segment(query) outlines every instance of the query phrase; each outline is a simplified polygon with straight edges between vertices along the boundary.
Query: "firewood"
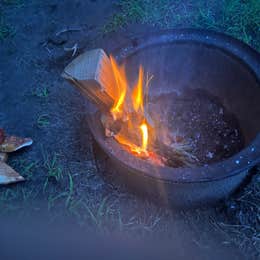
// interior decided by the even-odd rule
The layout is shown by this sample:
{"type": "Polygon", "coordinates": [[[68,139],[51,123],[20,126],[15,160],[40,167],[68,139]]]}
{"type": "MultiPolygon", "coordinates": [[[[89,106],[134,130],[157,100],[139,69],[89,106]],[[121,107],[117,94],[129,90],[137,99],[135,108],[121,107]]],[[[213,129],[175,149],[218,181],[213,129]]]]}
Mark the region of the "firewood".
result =
{"type": "Polygon", "coordinates": [[[122,119],[115,120],[111,113],[107,112],[106,113],[102,113],[100,117],[100,120],[104,128],[105,132],[105,136],[107,137],[111,137],[117,134],[121,129],[124,122],[122,119]]]}
{"type": "Polygon", "coordinates": [[[102,49],[96,49],[94,50],[88,51],[79,56],[70,63],[64,70],[61,76],[66,79],[71,83],[85,96],[92,102],[95,104],[100,111],[100,119],[104,128],[105,136],[110,137],[117,137],[117,135],[123,136],[127,139],[132,140],[134,144],[141,145],[140,125],[145,121],[151,130],[153,127],[153,122],[147,112],[146,105],[146,101],[143,107],[144,111],[135,111],[132,102],[130,93],[128,93],[129,89],[127,88],[123,105],[118,114],[111,112],[113,107],[118,100],[117,94],[120,94],[117,86],[127,84],[125,72],[122,66],[117,71],[122,74],[119,81],[116,75],[114,62],[116,63],[113,59],[108,57],[102,49]]]}
{"type": "Polygon", "coordinates": [[[101,49],[93,49],[95,50],[88,51],[79,56],[70,63],[64,70],[61,76],[66,79],[76,87],[85,96],[91,101],[102,111],[109,111],[113,105],[114,101],[112,97],[110,91],[114,90],[115,81],[110,61],[108,57],[105,52],[101,49]]]}
{"type": "Polygon", "coordinates": [[[33,140],[30,138],[23,138],[15,136],[6,136],[4,140],[0,145],[0,152],[8,153],[16,151],[24,147],[29,146],[33,143],[33,140]]]}
{"type": "Polygon", "coordinates": [[[191,148],[188,144],[181,142],[183,143],[172,143],[171,145],[167,145],[163,142],[161,140],[157,139],[154,144],[154,148],[158,153],[159,154],[165,158],[166,158],[167,164],[172,167],[183,167],[185,166],[190,167],[194,167],[194,165],[196,165],[198,161],[195,155],[192,154],[190,150],[191,148]]]}
{"type": "Polygon", "coordinates": [[[7,184],[14,183],[22,181],[24,181],[24,178],[20,175],[13,169],[5,163],[0,161],[0,185],[3,184],[7,184]]]}

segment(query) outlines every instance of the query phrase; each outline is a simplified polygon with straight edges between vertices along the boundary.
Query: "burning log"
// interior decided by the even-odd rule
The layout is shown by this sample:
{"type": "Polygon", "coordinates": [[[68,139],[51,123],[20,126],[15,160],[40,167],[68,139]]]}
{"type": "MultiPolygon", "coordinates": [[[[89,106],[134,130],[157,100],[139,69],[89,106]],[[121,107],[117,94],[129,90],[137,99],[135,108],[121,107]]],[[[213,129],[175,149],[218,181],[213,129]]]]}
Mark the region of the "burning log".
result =
{"type": "Polygon", "coordinates": [[[104,112],[103,114],[102,112],[100,119],[103,126],[105,130],[105,136],[108,137],[112,137],[118,134],[120,131],[124,123],[122,119],[115,120],[113,116],[110,112],[104,112]]]}
{"type": "Polygon", "coordinates": [[[190,152],[190,147],[188,144],[182,143],[172,143],[171,145],[167,145],[164,143],[158,140],[156,140],[155,146],[155,150],[158,150],[158,154],[159,154],[165,158],[165,163],[170,166],[175,168],[182,167],[187,166],[185,167],[190,167],[194,166],[197,162],[198,161],[196,157],[190,152]]]}
{"type": "MultiPolygon", "coordinates": [[[[127,88],[126,83],[126,77],[124,73],[124,69],[119,69],[113,57],[108,57],[102,49],[93,49],[95,50],[88,51],[79,56],[70,63],[64,70],[61,76],[66,79],[71,83],[85,96],[92,102],[93,102],[102,113],[101,117],[101,121],[105,129],[106,136],[113,136],[119,132],[123,124],[130,118],[127,116],[128,112],[124,113],[123,110],[131,110],[129,103],[129,100],[125,99],[127,88]],[[120,103],[120,99],[126,103],[127,105],[120,103]]],[[[136,118],[139,118],[138,114],[136,112],[136,118]]],[[[135,113],[132,110],[131,113],[135,113]]]]}
{"type": "MultiPolygon", "coordinates": [[[[110,56],[110,59],[102,49],[93,49],[95,50],[88,51],[82,54],[72,61],[64,70],[61,76],[66,79],[71,83],[101,111],[101,121],[105,129],[105,135],[109,137],[118,133],[124,120],[120,115],[114,116],[111,112],[112,109],[116,107],[116,100],[121,92],[114,88],[121,83],[117,82],[123,80],[116,78],[113,69],[113,65],[115,62],[110,56]]],[[[121,113],[122,116],[124,113],[121,113]]]]}
{"type": "Polygon", "coordinates": [[[124,66],[118,65],[112,56],[108,57],[102,49],[96,49],[84,53],[71,62],[65,69],[62,76],[74,85],[85,96],[97,106],[101,113],[100,120],[103,126],[106,137],[112,137],[134,155],[159,165],[163,165],[167,162],[175,167],[188,166],[192,164],[194,158],[183,148],[165,145],[161,141],[160,131],[156,131],[153,120],[148,113],[146,108],[148,93],[148,87],[151,77],[145,79],[142,66],[139,67],[138,79],[134,86],[131,88],[127,80],[124,66]],[[158,149],[158,153],[152,152],[158,149]]]}

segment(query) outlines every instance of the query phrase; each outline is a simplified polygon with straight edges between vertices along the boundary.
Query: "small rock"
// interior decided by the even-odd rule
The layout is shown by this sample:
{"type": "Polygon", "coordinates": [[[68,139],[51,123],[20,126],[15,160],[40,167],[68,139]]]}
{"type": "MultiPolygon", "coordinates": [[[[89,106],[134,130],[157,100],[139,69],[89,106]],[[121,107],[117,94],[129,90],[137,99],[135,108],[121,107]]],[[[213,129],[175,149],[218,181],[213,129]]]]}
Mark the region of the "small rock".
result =
{"type": "Polygon", "coordinates": [[[208,152],[206,155],[206,157],[212,159],[214,157],[214,153],[212,152],[208,152]]]}

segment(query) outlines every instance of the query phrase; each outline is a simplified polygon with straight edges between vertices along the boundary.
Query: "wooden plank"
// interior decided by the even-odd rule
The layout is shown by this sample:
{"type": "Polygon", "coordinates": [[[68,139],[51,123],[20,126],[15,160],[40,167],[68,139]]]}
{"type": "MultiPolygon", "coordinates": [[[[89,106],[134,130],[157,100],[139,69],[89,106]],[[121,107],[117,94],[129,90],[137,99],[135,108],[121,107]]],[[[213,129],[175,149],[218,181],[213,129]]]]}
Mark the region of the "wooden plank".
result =
{"type": "Polygon", "coordinates": [[[112,106],[114,102],[110,92],[115,86],[115,81],[110,61],[108,57],[105,52],[101,49],[93,49],[95,50],[88,51],[80,55],[69,64],[64,70],[61,76],[66,79],[71,83],[85,96],[92,102],[101,110],[109,111],[112,106]]]}

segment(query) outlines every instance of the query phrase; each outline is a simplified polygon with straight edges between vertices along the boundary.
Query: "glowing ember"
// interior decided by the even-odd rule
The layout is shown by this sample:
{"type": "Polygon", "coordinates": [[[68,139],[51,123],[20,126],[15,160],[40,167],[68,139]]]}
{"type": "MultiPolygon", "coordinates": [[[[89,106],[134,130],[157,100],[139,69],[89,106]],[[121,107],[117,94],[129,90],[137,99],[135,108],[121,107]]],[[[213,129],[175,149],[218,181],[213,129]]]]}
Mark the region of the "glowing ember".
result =
{"type": "Polygon", "coordinates": [[[148,140],[148,128],[146,123],[143,123],[140,127],[140,128],[142,132],[142,150],[145,151],[147,150],[148,140]]]}

